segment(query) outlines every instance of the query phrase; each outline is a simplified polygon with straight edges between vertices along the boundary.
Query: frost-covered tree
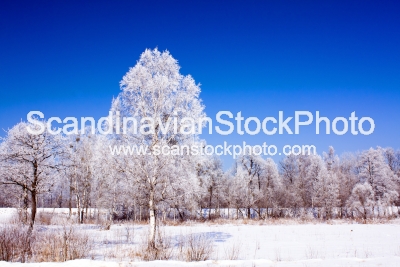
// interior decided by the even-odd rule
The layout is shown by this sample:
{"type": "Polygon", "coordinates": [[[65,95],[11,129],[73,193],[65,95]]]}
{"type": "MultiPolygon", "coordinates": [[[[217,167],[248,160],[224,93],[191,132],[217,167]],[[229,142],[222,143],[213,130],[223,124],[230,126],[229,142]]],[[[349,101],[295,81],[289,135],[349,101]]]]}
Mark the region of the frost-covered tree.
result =
{"type": "Polygon", "coordinates": [[[320,173],[319,173],[315,187],[317,188],[317,194],[316,201],[323,210],[326,218],[330,219],[332,217],[334,209],[340,206],[339,189],[339,180],[337,176],[339,159],[335,154],[333,147],[329,147],[329,152],[323,154],[325,165],[321,169],[320,173]]]}
{"type": "Polygon", "coordinates": [[[398,194],[395,189],[395,176],[393,172],[385,161],[383,154],[383,150],[379,146],[376,150],[372,148],[368,150],[363,152],[359,155],[357,169],[357,173],[361,183],[365,182],[369,184],[374,192],[375,201],[378,206],[390,206],[398,198],[398,194]]]}
{"type": "Polygon", "coordinates": [[[283,186],[284,186],[283,191],[285,196],[283,206],[287,208],[293,208],[295,209],[302,205],[299,193],[297,189],[297,181],[299,176],[299,172],[298,157],[293,155],[289,155],[279,162],[279,166],[280,174],[282,178],[283,186]]]}
{"type": "Polygon", "coordinates": [[[78,216],[79,223],[83,223],[84,218],[87,218],[89,208],[91,201],[92,187],[95,181],[95,161],[97,156],[99,155],[97,149],[97,135],[88,133],[90,134],[74,135],[69,135],[65,145],[68,147],[68,167],[65,174],[68,179],[70,191],[69,194],[69,204],[70,214],[71,216],[72,198],[75,198],[75,202],[78,216]]]}
{"type": "Polygon", "coordinates": [[[373,215],[373,208],[375,204],[375,200],[374,191],[372,187],[368,182],[363,182],[365,183],[358,183],[353,189],[349,199],[348,198],[347,204],[352,211],[356,211],[358,214],[362,216],[364,220],[367,220],[368,210],[372,210],[371,211],[373,215]]]}
{"type": "Polygon", "coordinates": [[[110,153],[109,146],[112,146],[116,141],[106,136],[101,135],[96,137],[96,156],[93,160],[94,172],[93,171],[94,179],[92,186],[92,203],[95,207],[107,210],[109,215],[108,217],[110,220],[115,219],[130,219],[130,213],[134,214],[138,201],[136,200],[141,198],[141,195],[137,192],[135,184],[128,180],[126,174],[125,170],[131,168],[131,166],[124,163],[130,163],[123,161],[127,158],[115,157],[110,153]]]}
{"type": "Polygon", "coordinates": [[[3,171],[1,178],[1,184],[19,187],[20,191],[23,195],[24,207],[27,208],[29,201],[31,210],[30,229],[34,225],[37,209],[37,198],[39,194],[42,194],[50,191],[57,180],[58,176],[58,172],[63,166],[62,158],[65,154],[64,145],[60,136],[51,134],[46,131],[39,135],[30,134],[27,130],[27,126],[37,131],[39,126],[28,123],[22,122],[16,125],[7,132],[7,136],[2,141],[0,151],[1,167],[3,171]]]}
{"type": "Polygon", "coordinates": [[[267,158],[265,162],[263,173],[263,183],[262,188],[263,200],[261,203],[266,210],[267,216],[269,216],[269,211],[271,208],[271,213],[273,216],[279,207],[280,204],[283,203],[282,188],[283,185],[281,177],[279,174],[278,168],[275,162],[271,158],[267,158]]]}
{"type": "Polygon", "coordinates": [[[316,183],[323,164],[320,157],[316,155],[298,155],[300,156],[289,155],[280,162],[280,171],[284,182],[286,199],[286,206],[293,209],[295,214],[302,210],[315,207],[315,200],[317,193],[316,183]]]}
{"type": "Polygon", "coordinates": [[[300,179],[299,179],[302,183],[303,193],[304,197],[302,197],[303,201],[307,207],[311,201],[311,206],[312,208],[320,206],[318,197],[321,193],[325,185],[325,180],[326,176],[321,173],[326,170],[325,169],[322,159],[318,156],[312,155],[313,156],[301,157],[299,158],[302,159],[302,165],[299,169],[303,170],[300,174],[300,179]]]}
{"type": "MultiPolygon", "coordinates": [[[[239,213],[244,217],[248,216],[248,214],[243,212],[241,209],[249,205],[248,200],[245,196],[249,195],[248,194],[248,190],[243,179],[243,176],[237,174],[240,174],[238,173],[228,172],[227,175],[228,176],[227,183],[227,188],[226,192],[228,205],[229,208],[233,207],[236,211],[236,219],[240,218],[239,217],[239,213]]],[[[252,204],[254,203],[249,203],[252,204]]]]}
{"type": "Polygon", "coordinates": [[[138,183],[144,193],[148,203],[150,223],[149,247],[155,247],[156,223],[157,208],[165,201],[172,198],[176,193],[187,194],[192,190],[196,190],[196,183],[195,166],[190,165],[188,156],[154,154],[156,146],[191,145],[196,138],[196,132],[203,126],[198,123],[200,118],[204,117],[203,106],[199,97],[200,88],[190,75],[185,76],[180,73],[178,62],[172,57],[168,51],[162,52],[155,49],[143,52],[137,64],[126,73],[120,84],[122,91],[112,105],[112,110],[115,114],[120,111],[121,117],[134,117],[143,126],[142,131],[136,129],[134,123],[130,122],[126,125],[129,129],[127,134],[121,137],[121,142],[130,145],[135,144],[145,146],[148,150],[148,155],[130,156],[129,160],[133,162],[128,175],[132,182],[138,183]],[[185,117],[193,120],[192,129],[188,129],[187,122],[180,121],[185,117]],[[178,121],[177,130],[173,126],[174,120],[178,121]]]}
{"type": "MultiPolygon", "coordinates": [[[[396,151],[392,148],[387,148],[383,150],[385,159],[390,169],[394,174],[394,179],[395,187],[399,196],[400,196],[400,151],[396,151]]],[[[397,198],[397,202],[399,203],[400,198],[397,198]]]]}
{"type": "Polygon", "coordinates": [[[201,208],[208,208],[208,218],[211,219],[212,209],[214,209],[216,214],[219,210],[220,204],[224,201],[223,180],[224,173],[222,167],[222,162],[218,157],[214,156],[207,156],[200,162],[196,168],[200,186],[202,190],[201,195],[201,208]]]}
{"type": "Polygon", "coordinates": [[[237,179],[242,180],[242,186],[243,190],[241,198],[244,206],[241,208],[246,208],[247,215],[246,213],[247,218],[251,218],[251,209],[256,207],[258,202],[262,199],[262,186],[264,178],[264,173],[266,164],[264,159],[262,157],[251,152],[254,149],[250,148],[249,150],[245,151],[236,159],[233,171],[233,176],[237,179]]]}
{"type": "Polygon", "coordinates": [[[355,155],[350,153],[346,153],[340,157],[339,161],[337,161],[333,170],[337,177],[339,186],[339,204],[340,202],[339,211],[339,216],[342,217],[346,216],[347,212],[347,207],[346,203],[350,196],[354,187],[358,182],[359,180],[356,174],[356,167],[357,159],[355,155]]]}
{"type": "Polygon", "coordinates": [[[389,167],[393,172],[395,174],[398,176],[400,176],[400,151],[395,151],[394,149],[389,147],[390,148],[383,149],[384,157],[389,167]]]}
{"type": "Polygon", "coordinates": [[[338,180],[336,174],[331,171],[329,171],[324,167],[322,167],[318,175],[317,180],[315,184],[316,191],[315,203],[324,211],[324,215],[327,219],[331,219],[335,208],[339,207],[340,203],[339,196],[339,187],[338,180]]]}

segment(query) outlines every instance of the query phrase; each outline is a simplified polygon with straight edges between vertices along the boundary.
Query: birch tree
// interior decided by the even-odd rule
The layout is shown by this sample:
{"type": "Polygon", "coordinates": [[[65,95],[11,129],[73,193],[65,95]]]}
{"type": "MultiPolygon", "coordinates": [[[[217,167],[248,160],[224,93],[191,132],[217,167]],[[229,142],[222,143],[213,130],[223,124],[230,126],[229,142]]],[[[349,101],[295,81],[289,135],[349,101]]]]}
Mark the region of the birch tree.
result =
{"type": "Polygon", "coordinates": [[[158,205],[169,197],[181,187],[185,187],[186,193],[195,187],[188,185],[196,182],[194,166],[187,165],[189,159],[179,155],[165,155],[154,153],[157,146],[180,146],[193,143],[196,138],[196,134],[203,125],[198,123],[200,118],[204,117],[203,106],[199,97],[200,87],[190,75],[184,76],[179,72],[180,68],[176,59],[172,57],[168,51],[161,52],[157,49],[151,50],[147,49],[142,54],[136,65],[127,72],[120,83],[122,91],[112,105],[112,110],[115,114],[120,111],[121,117],[135,117],[142,127],[145,123],[149,126],[137,130],[132,122],[126,124],[130,131],[121,137],[121,141],[130,145],[134,144],[145,146],[149,152],[145,155],[131,156],[129,160],[134,162],[134,167],[129,174],[131,181],[137,183],[146,194],[150,220],[149,247],[155,247],[156,228],[157,224],[156,218],[158,205]],[[186,128],[187,124],[181,121],[184,117],[193,119],[194,129],[189,130],[186,128]],[[178,122],[176,129],[171,124],[176,121],[178,122]],[[184,171],[176,174],[176,170],[184,171]]]}
{"type": "Polygon", "coordinates": [[[70,192],[70,198],[69,202],[70,216],[71,214],[71,206],[72,198],[74,195],[76,205],[79,223],[83,223],[84,218],[87,218],[87,215],[91,200],[92,188],[95,179],[94,175],[95,169],[94,170],[95,159],[99,154],[97,150],[97,136],[93,134],[84,134],[82,135],[70,135],[67,144],[68,148],[68,168],[66,171],[66,176],[68,177],[70,192]]]}

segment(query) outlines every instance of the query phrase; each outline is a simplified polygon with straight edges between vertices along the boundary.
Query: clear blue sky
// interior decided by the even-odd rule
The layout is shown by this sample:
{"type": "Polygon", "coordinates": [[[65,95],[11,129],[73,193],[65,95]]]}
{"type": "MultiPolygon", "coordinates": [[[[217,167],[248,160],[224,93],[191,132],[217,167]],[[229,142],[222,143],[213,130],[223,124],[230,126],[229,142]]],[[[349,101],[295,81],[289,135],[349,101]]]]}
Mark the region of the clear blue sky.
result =
{"type": "MultiPolygon", "coordinates": [[[[353,136],[349,133],[343,136],[316,134],[314,127],[310,126],[296,136],[282,135],[233,136],[225,137],[215,135],[205,137],[213,145],[226,141],[240,144],[243,139],[252,144],[269,143],[279,147],[285,144],[315,144],[319,153],[332,144],[339,153],[361,150],[376,146],[400,148],[400,6],[399,1],[277,1],[126,1],[40,1],[1,1],[0,9],[0,128],[7,129],[26,117],[29,110],[41,110],[46,117],[87,116],[99,117],[107,114],[112,97],[119,93],[119,81],[146,48],[168,49],[180,63],[182,73],[191,74],[202,86],[202,98],[210,118],[219,110],[241,111],[245,117],[254,116],[260,117],[277,116],[279,109],[292,116],[295,110],[319,111],[327,117],[348,116],[355,110],[357,115],[373,117],[376,124],[375,132],[369,136],[353,136]]],[[[231,164],[231,159],[225,159],[226,164],[231,164]]]]}

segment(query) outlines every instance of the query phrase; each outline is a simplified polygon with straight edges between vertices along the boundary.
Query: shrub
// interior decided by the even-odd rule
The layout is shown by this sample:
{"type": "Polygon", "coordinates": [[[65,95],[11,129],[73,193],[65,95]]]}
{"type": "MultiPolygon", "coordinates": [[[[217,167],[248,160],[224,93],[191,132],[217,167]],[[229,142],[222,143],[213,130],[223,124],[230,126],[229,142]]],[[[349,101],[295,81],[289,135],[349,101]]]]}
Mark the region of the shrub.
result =
{"type": "Polygon", "coordinates": [[[204,261],[210,259],[213,252],[213,240],[204,234],[190,234],[185,237],[181,236],[179,243],[179,254],[182,259],[189,262],[196,261],[204,261]]]}
{"type": "Polygon", "coordinates": [[[92,248],[92,241],[87,234],[78,232],[71,226],[64,226],[62,233],[60,233],[53,231],[45,232],[39,235],[35,242],[33,247],[33,251],[35,251],[35,262],[61,262],[71,260],[80,259],[88,257],[90,252],[92,248]]]}
{"type": "Polygon", "coordinates": [[[151,247],[147,244],[149,244],[148,234],[142,236],[142,240],[140,248],[135,253],[135,255],[145,261],[162,260],[168,260],[172,258],[173,252],[173,247],[171,238],[165,234],[166,233],[158,228],[156,238],[155,247],[151,247]]]}
{"type": "Polygon", "coordinates": [[[88,257],[92,247],[92,240],[85,234],[75,231],[73,227],[68,227],[64,226],[63,231],[60,233],[54,231],[44,232],[30,230],[30,228],[26,226],[16,224],[0,227],[0,261],[15,262],[60,262],[64,261],[84,258],[88,257]]]}
{"type": "Polygon", "coordinates": [[[33,241],[33,238],[29,229],[27,226],[19,225],[9,225],[7,226],[0,227],[0,261],[17,262],[27,262],[31,255],[31,245],[33,241]]]}
{"type": "Polygon", "coordinates": [[[49,212],[45,212],[41,211],[43,212],[38,212],[37,221],[38,224],[43,225],[51,225],[52,223],[52,219],[54,216],[54,214],[49,212]]]}
{"type": "Polygon", "coordinates": [[[224,248],[225,256],[226,259],[229,260],[237,260],[239,257],[240,252],[241,248],[241,244],[238,240],[231,245],[232,246],[226,247],[224,248]]]}

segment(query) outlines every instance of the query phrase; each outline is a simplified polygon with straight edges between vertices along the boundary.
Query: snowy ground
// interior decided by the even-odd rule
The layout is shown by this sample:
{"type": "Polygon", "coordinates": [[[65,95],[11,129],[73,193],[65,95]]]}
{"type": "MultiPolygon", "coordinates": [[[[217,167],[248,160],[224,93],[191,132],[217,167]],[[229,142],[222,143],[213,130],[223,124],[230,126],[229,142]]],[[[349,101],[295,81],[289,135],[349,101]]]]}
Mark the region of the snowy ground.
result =
{"type": "MultiPolygon", "coordinates": [[[[80,229],[90,234],[95,240],[95,247],[91,256],[92,260],[78,260],[62,263],[35,263],[25,264],[0,262],[0,266],[8,266],[12,267],[21,266],[58,266],[62,267],[73,266],[190,266],[297,266],[305,267],[320,266],[356,267],[361,266],[400,266],[400,221],[395,221],[385,224],[346,224],[336,220],[331,224],[297,224],[292,222],[280,225],[263,225],[236,223],[227,225],[209,224],[199,224],[172,226],[164,226],[163,230],[175,243],[180,235],[196,234],[203,233],[212,239],[214,250],[212,260],[195,263],[191,262],[165,261],[146,262],[130,261],[124,252],[141,245],[143,236],[147,233],[147,225],[112,225],[109,232],[96,225],[82,225],[80,229]],[[238,260],[227,260],[229,252],[238,247],[238,260]]],[[[4,220],[12,214],[11,210],[0,209],[0,219],[4,220]]],[[[58,226],[39,226],[44,231],[58,226]]]]}

